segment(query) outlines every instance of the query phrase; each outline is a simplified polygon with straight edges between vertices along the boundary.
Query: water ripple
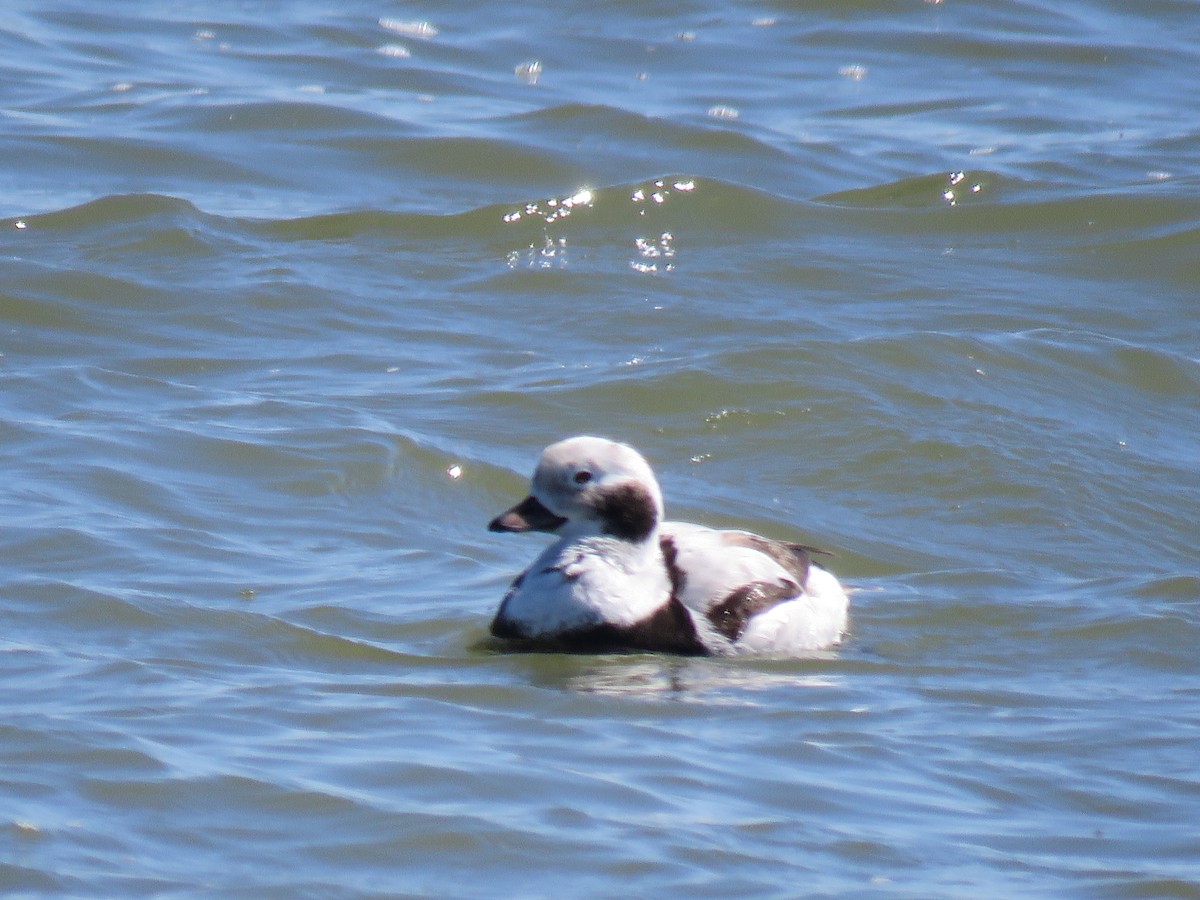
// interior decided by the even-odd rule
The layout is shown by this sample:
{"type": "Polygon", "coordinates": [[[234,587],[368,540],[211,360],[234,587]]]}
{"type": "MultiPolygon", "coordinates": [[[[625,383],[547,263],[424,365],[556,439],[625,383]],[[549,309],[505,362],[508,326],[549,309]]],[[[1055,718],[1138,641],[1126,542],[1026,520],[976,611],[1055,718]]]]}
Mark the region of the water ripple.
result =
{"type": "Polygon", "coordinates": [[[1198,46],[1189,4],[786,4],[753,13],[706,1],[686,10],[630,6],[535,15],[510,4],[416,15],[363,5],[122,12],[51,4],[15,10],[0,28],[6,179],[0,222],[0,443],[6,480],[0,495],[0,669],[6,700],[0,889],[25,893],[480,894],[611,895],[616,884],[692,894],[1087,895],[1195,892],[1195,726],[1197,405],[1195,127],[1187,105],[1198,46]],[[714,660],[514,653],[486,635],[488,619],[539,538],[489,535],[485,523],[520,496],[541,445],[586,430],[631,440],[654,462],[672,515],[829,547],[854,600],[846,644],[810,659],[714,660]]]}

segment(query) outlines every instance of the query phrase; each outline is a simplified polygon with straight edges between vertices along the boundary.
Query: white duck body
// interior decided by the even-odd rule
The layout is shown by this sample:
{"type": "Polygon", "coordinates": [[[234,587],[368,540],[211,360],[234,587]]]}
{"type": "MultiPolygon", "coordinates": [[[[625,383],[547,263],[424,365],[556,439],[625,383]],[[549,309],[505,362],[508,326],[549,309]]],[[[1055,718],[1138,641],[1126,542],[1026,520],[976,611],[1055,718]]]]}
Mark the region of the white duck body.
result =
{"type": "Polygon", "coordinates": [[[838,641],[846,627],[848,599],[834,576],[809,561],[809,549],[740,531],[721,531],[687,523],[663,522],[662,494],[647,462],[632,448],[599,438],[577,436],[546,448],[533,477],[530,497],[490,523],[494,531],[545,531],[559,536],[510,587],[492,624],[493,635],[572,649],[628,648],[691,654],[792,653],[826,647],[838,641]]]}
{"type": "Polygon", "coordinates": [[[632,626],[646,618],[670,599],[671,584],[657,546],[644,543],[633,544],[605,536],[560,539],[548,547],[520,577],[506,598],[505,615],[515,622],[521,622],[531,637],[549,638],[606,623],[618,626],[632,626]]]}
{"type": "Polygon", "coordinates": [[[749,585],[762,585],[760,592],[776,601],[746,619],[744,628],[727,649],[760,653],[781,653],[821,649],[837,643],[847,629],[849,599],[835,576],[808,558],[815,549],[768,539],[745,531],[713,529],[689,523],[667,521],[659,528],[663,538],[673,540],[677,551],[675,561],[685,576],[677,596],[699,622],[710,626],[715,609],[749,585]]]}

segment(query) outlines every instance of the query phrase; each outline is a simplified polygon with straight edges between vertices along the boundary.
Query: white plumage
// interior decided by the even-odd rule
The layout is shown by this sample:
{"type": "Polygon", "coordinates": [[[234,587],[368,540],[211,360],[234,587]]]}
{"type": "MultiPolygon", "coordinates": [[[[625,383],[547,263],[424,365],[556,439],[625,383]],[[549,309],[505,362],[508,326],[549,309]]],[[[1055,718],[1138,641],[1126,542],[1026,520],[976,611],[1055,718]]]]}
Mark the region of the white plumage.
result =
{"type": "Polygon", "coordinates": [[[747,532],[718,530],[687,523],[664,521],[661,491],[649,465],[633,448],[601,438],[582,436],[558,442],[543,451],[532,480],[530,497],[490,522],[492,531],[546,531],[557,539],[514,581],[490,627],[495,636],[568,649],[635,649],[693,654],[765,653],[784,654],[825,648],[838,642],[846,628],[848,599],[836,577],[810,560],[811,548],[767,539],[747,532]]]}

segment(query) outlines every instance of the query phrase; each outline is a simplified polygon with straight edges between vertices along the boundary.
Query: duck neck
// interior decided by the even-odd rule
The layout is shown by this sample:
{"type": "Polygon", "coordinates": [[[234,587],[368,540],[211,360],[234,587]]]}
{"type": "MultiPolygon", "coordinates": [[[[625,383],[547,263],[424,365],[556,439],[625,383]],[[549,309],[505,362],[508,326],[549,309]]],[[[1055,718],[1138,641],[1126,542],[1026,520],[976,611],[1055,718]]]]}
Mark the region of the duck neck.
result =
{"type": "Polygon", "coordinates": [[[645,536],[635,540],[631,540],[605,533],[578,539],[578,543],[584,546],[588,546],[622,570],[634,575],[648,567],[660,565],[659,559],[661,555],[659,531],[656,525],[645,536]]]}

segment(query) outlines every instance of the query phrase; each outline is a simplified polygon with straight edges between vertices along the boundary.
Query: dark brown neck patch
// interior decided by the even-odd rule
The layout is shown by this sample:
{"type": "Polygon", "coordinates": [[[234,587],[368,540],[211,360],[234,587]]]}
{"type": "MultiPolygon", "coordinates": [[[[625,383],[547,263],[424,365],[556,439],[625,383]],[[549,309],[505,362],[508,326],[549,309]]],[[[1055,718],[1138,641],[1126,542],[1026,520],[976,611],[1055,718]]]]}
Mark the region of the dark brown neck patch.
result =
{"type": "Polygon", "coordinates": [[[599,494],[595,507],[603,524],[603,532],[622,540],[639,543],[650,536],[658,522],[658,511],[654,499],[644,486],[635,482],[628,482],[605,489],[599,494]]]}

